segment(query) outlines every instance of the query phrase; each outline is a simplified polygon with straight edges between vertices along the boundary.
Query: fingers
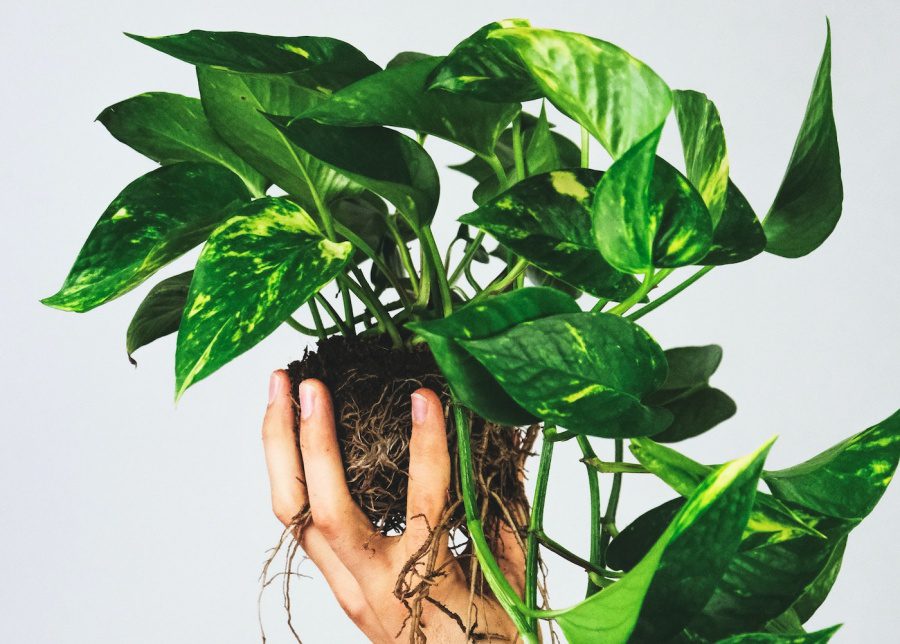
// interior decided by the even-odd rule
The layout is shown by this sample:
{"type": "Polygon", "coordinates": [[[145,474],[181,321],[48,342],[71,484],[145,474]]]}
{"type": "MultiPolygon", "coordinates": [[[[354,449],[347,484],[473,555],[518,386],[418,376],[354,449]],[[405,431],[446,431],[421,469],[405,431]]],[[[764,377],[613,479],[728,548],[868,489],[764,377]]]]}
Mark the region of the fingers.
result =
{"type": "Polygon", "coordinates": [[[269,402],[263,422],[262,433],[265,457],[270,482],[273,511],[278,519],[286,526],[290,525],[294,517],[308,501],[303,480],[302,464],[296,445],[294,430],[294,411],[290,393],[290,383],[287,373],[280,369],[271,375],[269,389],[269,402]]]}
{"type": "Polygon", "coordinates": [[[422,388],[412,394],[412,430],[410,442],[410,457],[407,502],[407,537],[416,540],[427,538],[430,529],[439,524],[447,502],[450,479],[450,460],[442,405],[440,399],[432,390],[422,388]]]}
{"type": "Polygon", "coordinates": [[[299,392],[301,413],[300,440],[310,506],[314,525],[324,536],[333,550],[350,570],[372,558],[372,551],[365,548],[373,533],[373,527],[351,497],[346,481],[335,429],[333,410],[330,395],[323,383],[312,378],[302,381],[299,392]]]}

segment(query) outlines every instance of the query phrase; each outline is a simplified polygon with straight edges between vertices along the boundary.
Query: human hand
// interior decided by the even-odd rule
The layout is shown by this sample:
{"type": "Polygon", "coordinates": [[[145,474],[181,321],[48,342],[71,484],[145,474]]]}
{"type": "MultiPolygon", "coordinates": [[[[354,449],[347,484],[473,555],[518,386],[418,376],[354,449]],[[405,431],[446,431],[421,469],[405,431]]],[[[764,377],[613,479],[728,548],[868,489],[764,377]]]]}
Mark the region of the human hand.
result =
{"type": "MultiPolygon", "coordinates": [[[[262,431],[274,513],[286,527],[294,527],[294,519],[308,504],[312,521],[294,532],[302,548],[324,576],[342,609],[372,642],[417,641],[427,636],[428,642],[517,641],[517,631],[502,608],[494,600],[472,593],[461,565],[450,551],[447,534],[433,535],[430,526],[439,526],[447,503],[450,480],[450,460],[442,405],[437,395],[429,389],[419,389],[413,394],[406,529],[401,536],[385,536],[377,531],[351,497],[346,481],[335,429],[331,396],[323,383],[310,378],[300,384],[300,449],[298,453],[294,432],[295,415],[287,372],[277,370],[271,376],[269,400],[262,431]],[[418,619],[411,617],[409,607],[394,594],[409,561],[419,554],[433,536],[438,539],[434,569],[441,572],[429,579],[430,588],[418,619]]],[[[511,584],[521,594],[524,583],[524,556],[510,529],[500,534],[501,566],[511,584]]]]}

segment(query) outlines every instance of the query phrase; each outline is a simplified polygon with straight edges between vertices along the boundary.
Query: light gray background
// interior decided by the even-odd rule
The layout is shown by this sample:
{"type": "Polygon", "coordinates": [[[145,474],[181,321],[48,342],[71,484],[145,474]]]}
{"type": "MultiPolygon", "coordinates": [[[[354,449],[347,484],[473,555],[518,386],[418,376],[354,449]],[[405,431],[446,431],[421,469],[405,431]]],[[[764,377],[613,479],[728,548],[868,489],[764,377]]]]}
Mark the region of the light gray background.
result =
{"type": "MultiPolygon", "coordinates": [[[[0,641],[12,642],[250,642],[258,639],[256,616],[257,577],[266,551],[280,532],[271,514],[259,438],[268,372],[300,354],[305,340],[287,328],[188,393],[176,410],[172,405],[174,343],[170,337],[140,352],[137,371],[124,358],[124,329],[147,287],[84,316],[42,308],[37,299],[55,291],[95,219],[122,186],[154,165],[116,142],[93,119],[104,106],[146,90],[166,90],[195,95],[192,68],[124,38],[122,30],[157,36],[196,28],[336,36],[354,43],[383,65],[400,48],[440,53],[489,20],[522,15],[541,25],[582,31],[613,41],[651,64],[673,87],[702,89],[718,103],[726,128],[733,175],[758,211],[765,212],[784,171],[822,47],[826,13],[834,28],[834,91],[846,191],[844,218],[826,245],[807,259],[789,261],[769,256],[716,271],[644,322],[664,346],[717,342],[725,346],[725,360],[715,382],[738,400],[740,415],[708,435],[684,445],[689,455],[715,462],[745,453],[775,432],[781,435],[769,462],[776,467],[797,462],[893,413],[898,404],[898,287],[896,170],[900,12],[891,2],[473,2],[202,2],[190,0],[63,2],[31,1],[5,5],[0,44],[6,81],[0,123],[4,232],[0,237],[3,329],[0,475],[0,641]]],[[[897,486],[852,536],[838,585],[811,625],[847,623],[837,642],[888,640],[898,629],[897,486]]],[[[570,446],[561,449],[553,475],[547,523],[559,539],[578,549],[586,548],[583,473],[570,446]]],[[[338,610],[321,579],[308,564],[295,596],[296,620],[307,642],[352,642],[361,639],[338,610]]],[[[469,208],[470,181],[447,174],[437,227],[439,240],[469,208]]],[[[621,524],[672,494],[645,478],[628,478],[621,524]]],[[[576,600],[584,587],[578,571],[552,560],[556,606],[576,600]]],[[[276,587],[264,600],[264,618],[273,642],[288,641],[276,587]]],[[[439,143],[431,148],[440,164],[462,159],[463,154],[439,143]]],[[[663,151],[678,159],[671,130],[663,151]]],[[[185,260],[164,272],[184,270],[185,260]]]]}

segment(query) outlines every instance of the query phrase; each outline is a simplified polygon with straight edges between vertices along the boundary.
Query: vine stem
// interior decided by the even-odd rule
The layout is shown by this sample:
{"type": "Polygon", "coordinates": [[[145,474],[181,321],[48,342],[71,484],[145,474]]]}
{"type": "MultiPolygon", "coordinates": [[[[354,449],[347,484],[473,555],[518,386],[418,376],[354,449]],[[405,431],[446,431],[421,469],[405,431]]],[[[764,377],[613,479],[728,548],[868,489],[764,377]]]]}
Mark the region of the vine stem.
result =
{"type": "Polygon", "coordinates": [[[324,296],[320,292],[315,294],[314,299],[320,303],[325,309],[329,316],[337,327],[338,327],[343,334],[348,334],[348,326],[324,296]]]}
{"type": "Polygon", "coordinates": [[[368,285],[364,283],[361,285],[357,284],[347,276],[343,276],[348,287],[362,302],[389,335],[395,347],[399,348],[404,344],[397,328],[390,315],[380,302],[376,296],[368,289],[368,285]]]}
{"type": "Polygon", "coordinates": [[[335,230],[349,241],[357,248],[362,251],[387,278],[393,288],[397,291],[400,298],[406,305],[411,307],[412,303],[406,290],[402,285],[398,277],[375,251],[361,237],[339,222],[335,222],[335,230]]]}
{"type": "Polygon", "coordinates": [[[712,270],[715,267],[711,265],[701,269],[688,278],[659,297],[626,317],[631,320],[639,319],[675,296],[690,286],[712,270]]]}
{"type": "MultiPolygon", "coordinates": [[[[526,542],[525,593],[526,606],[531,609],[537,609],[537,589],[539,542],[539,536],[543,531],[543,517],[554,444],[553,436],[556,432],[554,425],[545,425],[539,463],[536,476],[535,489],[526,542]]],[[[529,617],[529,622],[534,629],[536,622],[533,617],[529,617]]]]}
{"type": "Polygon", "coordinates": [[[441,310],[444,317],[449,316],[452,312],[452,300],[447,275],[446,268],[443,263],[430,226],[426,225],[420,229],[419,236],[425,258],[431,265],[434,271],[440,300],[441,310]]]}
{"type": "MultiPolygon", "coordinates": [[[[597,566],[602,565],[599,545],[603,527],[601,510],[599,473],[590,467],[586,466],[589,489],[590,517],[590,549],[589,560],[592,565],[597,566]]],[[[576,439],[584,459],[596,459],[596,455],[587,437],[579,434],[576,439]]],[[[591,596],[601,589],[589,576],[586,592],[586,596],[591,596]]]]}
{"type": "Polygon", "coordinates": [[[499,278],[490,284],[483,290],[470,300],[470,302],[480,301],[492,293],[496,292],[500,292],[515,282],[524,271],[528,264],[527,259],[519,258],[516,263],[512,266],[507,274],[499,278]]]}
{"type": "MultiPolygon", "coordinates": [[[[285,322],[289,326],[299,332],[312,337],[324,338],[331,334],[341,331],[341,328],[337,325],[330,326],[322,328],[322,335],[320,335],[318,330],[307,326],[290,316],[285,322]]],[[[353,320],[354,324],[365,323],[374,318],[367,308],[366,311],[356,315],[353,320]]],[[[405,308],[402,302],[396,301],[384,306],[387,311],[393,311],[401,308],[405,308]]],[[[311,311],[315,305],[312,299],[309,302],[311,311]]],[[[321,323],[321,317],[316,307],[316,313],[321,323]]]]}
{"type": "Polygon", "coordinates": [[[497,177],[502,191],[507,187],[508,182],[508,178],[500,160],[494,153],[490,155],[482,155],[481,157],[491,168],[497,177]]]}
{"type": "Polygon", "coordinates": [[[400,253],[400,259],[410,279],[413,288],[414,296],[418,298],[419,280],[406,242],[403,238],[398,227],[396,217],[389,215],[386,218],[386,223],[389,230],[400,253]]]}
{"type": "Polygon", "coordinates": [[[631,308],[642,300],[656,284],[653,279],[655,270],[651,267],[645,274],[642,282],[639,288],[631,295],[623,301],[609,310],[609,313],[615,315],[623,315],[631,308]]]}
{"type": "Polygon", "coordinates": [[[484,231],[479,230],[473,240],[471,240],[464,253],[460,261],[448,279],[449,284],[453,285],[464,272],[471,262],[486,234],[484,231]]]}
{"type": "Polygon", "coordinates": [[[459,404],[453,404],[454,421],[456,428],[459,457],[460,481],[468,531],[477,558],[485,578],[498,601],[512,620],[526,644],[539,644],[540,640],[537,630],[526,615],[533,614],[522,601],[504,575],[491,551],[483,530],[477,507],[469,425],[465,412],[459,404]]]}
{"type": "MultiPolygon", "coordinates": [[[[615,520],[622,484],[622,472],[614,472],[606,513],[603,517],[602,521],[603,527],[600,542],[600,547],[601,565],[606,566],[606,554],[608,546],[612,538],[615,527],[615,520]]],[[[622,462],[624,457],[624,441],[621,439],[615,439],[615,462],[622,462]]]]}

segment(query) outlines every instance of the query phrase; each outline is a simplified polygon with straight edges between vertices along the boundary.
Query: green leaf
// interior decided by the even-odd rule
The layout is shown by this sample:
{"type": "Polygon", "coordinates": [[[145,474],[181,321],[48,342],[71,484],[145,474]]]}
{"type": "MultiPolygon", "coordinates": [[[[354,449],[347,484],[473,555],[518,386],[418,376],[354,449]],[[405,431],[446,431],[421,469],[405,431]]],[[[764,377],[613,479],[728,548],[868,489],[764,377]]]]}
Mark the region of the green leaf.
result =
{"type": "Polygon", "coordinates": [[[415,51],[402,51],[397,54],[386,64],[385,69],[392,69],[400,67],[426,59],[432,58],[432,55],[415,51]]]}
{"type": "Polygon", "coordinates": [[[763,633],[747,633],[726,638],[718,641],[717,644],[824,644],[830,641],[832,637],[840,627],[839,625],[811,633],[792,634],[790,635],[783,634],[763,633]]]}
{"type": "Polygon", "coordinates": [[[382,127],[346,127],[322,125],[305,118],[297,119],[269,116],[270,120],[291,142],[344,176],[385,198],[397,207],[411,226],[416,229],[429,223],[433,218],[439,198],[439,178],[432,159],[416,141],[396,131],[382,127]]]}
{"type": "Polygon", "coordinates": [[[572,608],[555,615],[568,641],[577,644],[600,641],[613,643],[665,641],[678,633],[704,605],[737,550],[755,495],[758,478],[766,455],[771,445],[771,441],[752,454],[722,466],[701,483],[643,559],[619,581],[572,608]]]}
{"type": "Polygon", "coordinates": [[[524,322],[548,316],[579,311],[579,307],[572,298],[554,289],[533,287],[519,289],[462,307],[446,318],[425,322],[407,323],[407,327],[427,341],[436,360],[447,380],[456,399],[486,419],[502,424],[519,425],[534,422],[535,417],[520,407],[473,356],[460,346],[459,341],[467,338],[474,339],[490,337],[524,322]]]}
{"type": "Polygon", "coordinates": [[[534,127],[529,130],[529,141],[524,147],[524,159],[528,177],[560,169],[564,167],[560,152],[547,119],[545,106],[542,104],[540,116],[534,127]]]}
{"type": "Polygon", "coordinates": [[[661,126],[639,142],[613,163],[603,176],[595,191],[593,206],[593,231],[598,248],[609,263],[622,272],[645,273],[653,268],[672,268],[697,262],[705,256],[711,246],[712,226],[709,212],[700,195],[677,170],[655,154],[661,131],[661,126]]]}
{"type": "Polygon", "coordinates": [[[580,298],[583,293],[580,289],[575,288],[564,282],[550,275],[532,264],[526,266],[525,275],[529,283],[535,286],[541,286],[553,288],[563,292],[575,299],[580,298]]]}
{"type": "Polygon", "coordinates": [[[469,94],[488,101],[511,102],[523,102],[541,97],[541,90],[521,62],[514,49],[502,40],[491,38],[492,34],[501,30],[531,26],[526,19],[510,19],[487,24],[458,44],[444,60],[431,73],[427,81],[428,88],[432,90],[440,89],[456,93],[469,94]]]}
{"type": "Polygon", "coordinates": [[[794,602],[789,610],[794,612],[801,623],[808,621],[824,601],[834,585],[841,568],[843,556],[846,546],[847,539],[845,537],[832,546],[828,560],[818,575],[805,589],[798,599],[794,602]]]}
{"type": "Polygon", "coordinates": [[[808,461],[790,468],[765,473],[764,479],[774,495],[781,499],[798,503],[826,515],[846,519],[862,519],[870,513],[882,496],[896,470],[900,456],[900,410],[890,417],[821,453],[808,461]]]}
{"type": "Polygon", "coordinates": [[[277,198],[264,198],[246,205],[211,235],[198,260],[179,330],[176,354],[176,391],[179,398],[186,389],[258,343],[272,332],[291,314],[338,274],[350,260],[353,248],[349,242],[334,243],[323,237],[308,214],[291,200],[277,198]]]}
{"type": "Polygon", "coordinates": [[[357,127],[362,126],[385,125],[412,129],[416,132],[430,134],[461,145],[479,154],[490,155],[499,136],[520,110],[519,103],[490,103],[470,97],[442,92],[426,92],[425,87],[426,78],[442,59],[438,56],[424,59],[382,71],[367,77],[337,92],[327,101],[305,113],[303,117],[328,125],[357,127]]]}
{"type": "Polygon", "coordinates": [[[535,416],[578,433],[615,438],[653,434],[665,428],[672,419],[668,412],[643,405],[639,398],[663,383],[666,370],[664,353],[644,330],[621,317],[597,312],[581,312],[552,316],[521,323],[501,333],[478,339],[460,339],[459,343],[478,359],[515,401],[535,416]]]}
{"type": "Polygon", "coordinates": [[[590,206],[594,188],[602,175],[599,171],[583,169],[550,172],[525,179],[473,212],[463,216],[458,221],[486,231],[514,252],[536,265],[549,274],[575,287],[597,296],[622,301],[638,287],[634,277],[616,271],[603,258],[593,241],[590,206]]]}
{"type": "Polygon", "coordinates": [[[163,164],[181,161],[190,161],[219,163],[232,171],[244,180],[253,195],[262,195],[269,184],[266,179],[255,170],[231,149],[210,125],[199,99],[163,92],[153,92],[139,95],[107,107],[97,118],[115,138],[144,155],[163,164]]]}
{"type": "Polygon", "coordinates": [[[244,159],[260,172],[310,209],[315,209],[317,199],[327,203],[344,196],[360,192],[362,189],[290,143],[262,113],[291,117],[326,99],[325,94],[296,85],[284,76],[265,74],[238,74],[201,66],[197,71],[202,103],[210,122],[222,138],[244,159]]]}
{"type": "Polygon", "coordinates": [[[543,93],[558,109],[589,130],[616,160],[639,141],[661,126],[672,106],[671,91],[661,78],[646,65],[615,45],[580,34],[555,30],[520,27],[494,30],[488,34],[488,40],[502,42],[514,50],[543,93]]]}
{"type": "Polygon", "coordinates": [[[158,270],[206,239],[209,233],[228,216],[235,206],[251,199],[246,187],[237,175],[219,165],[189,162],[183,162],[159,168],[133,181],[108,206],[90,233],[61,289],[55,294],[42,300],[46,305],[65,310],[83,312],[92,309],[133,289],[158,270]]]}
{"type": "Polygon", "coordinates": [[[795,258],[810,253],[823,243],[834,229],[841,215],[843,196],[839,150],[833,112],[831,78],[831,31],[828,22],[825,46],[806,111],[786,173],[772,205],[763,223],[768,240],[767,251],[784,257],[795,258]]]}
{"type": "Polygon", "coordinates": [[[155,285],[148,293],[137,309],[129,325],[126,335],[126,348],[129,360],[134,366],[138,365],[132,355],[136,350],[164,336],[175,333],[178,329],[186,302],[193,271],[188,271],[163,280],[155,285]]]}
{"type": "MultiPolygon", "coordinates": [[[[808,523],[806,515],[801,516],[793,509],[769,495],[760,493],[756,497],[744,537],[745,547],[755,547],[763,543],[777,543],[807,535],[822,539],[822,534],[808,523]]],[[[689,496],[706,476],[712,471],[713,467],[701,464],[672,449],[645,438],[635,438],[630,441],[630,451],[642,465],[683,496],[689,496]]]]}
{"type": "Polygon", "coordinates": [[[635,567],[650,550],[669,525],[686,502],[686,497],[678,497],[662,504],[642,514],[620,532],[610,543],[606,554],[607,558],[607,564],[611,569],[628,571],[635,567]]]}
{"type": "Polygon", "coordinates": [[[722,349],[716,345],[676,348],[665,351],[669,369],[666,381],[660,389],[644,398],[644,402],[663,407],[673,414],[673,422],[666,430],[654,436],[654,441],[664,443],[681,441],[704,433],[735,414],[736,406],[733,400],[725,393],[708,385],[709,379],[721,363],[722,349]]]}
{"type": "Polygon", "coordinates": [[[229,71],[247,73],[265,73],[289,75],[297,83],[313,86],[339,78],[344,85],[381,69],[351,44],[332,38],[306,36],[294,37],[263,35],[251,33],[192,30],[186,33],[159,37],[149,37],[125,34],[141,43],[186,62],[199,66],[208,66],[229,71]]]}
{"type": "Polygon", "coordinates": [[[693,91],[674,91],[675,111],[680,132],[686,163],[687,177],[698,190],[709,209],[714,232],[710,252],[699,262],[706,265],[719,265],[744,261],[762,252],[766,245],[766,238],[762,226],[748,202],[729,178],[729,165],[724,133],[719,115],[714,103],[701,93],[693,91]]]}

